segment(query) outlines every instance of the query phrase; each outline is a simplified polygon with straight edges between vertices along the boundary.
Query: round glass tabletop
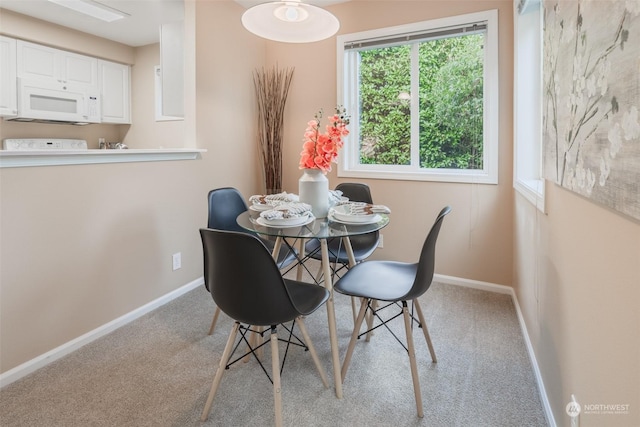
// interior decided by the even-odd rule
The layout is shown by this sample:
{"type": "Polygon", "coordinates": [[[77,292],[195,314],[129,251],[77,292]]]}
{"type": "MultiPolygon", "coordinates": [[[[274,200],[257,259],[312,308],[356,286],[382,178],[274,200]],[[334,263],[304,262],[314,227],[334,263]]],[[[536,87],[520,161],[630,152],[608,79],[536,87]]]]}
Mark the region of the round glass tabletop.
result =
{"type": "Polygon", "coordinates": [[[259,220],[259,215],[251,211],[247,211],[237,216],[237,223],[246,230],[255,232],[259,234],[269,236],[316,238],[320,239],[351,236],[370,233],[381,229],[388,225],[389,221],[388,215],[384,214],[373,214],[371,222],[363,223],[347,223],[338,221],[331,218],[321,218],[315,219],[305,225],[289,226],[285,227],[277,226],[269,226],[259,220]]]}

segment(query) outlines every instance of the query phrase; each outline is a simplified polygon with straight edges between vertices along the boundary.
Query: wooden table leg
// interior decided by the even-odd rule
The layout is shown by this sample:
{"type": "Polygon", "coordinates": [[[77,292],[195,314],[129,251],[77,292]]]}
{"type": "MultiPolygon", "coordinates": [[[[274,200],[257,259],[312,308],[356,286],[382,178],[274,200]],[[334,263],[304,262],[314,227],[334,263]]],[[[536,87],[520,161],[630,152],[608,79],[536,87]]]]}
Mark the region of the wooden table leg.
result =
{"type": "Polygon", "coordinates": [[[349,237],[344,236],[346,237],[342,237],[342,241],[346,251],[348,257],[349,263],[349,268],[355,267],[356,263],[356,262],[353,250],[350,241],[349,237]]]}
{"type": "MultiPolygon", "coordinates": [[[[342,238],[344,246],[348,256],[349,262],[349,268],[355,267],[356,263],[355,258],[349,237],[345,237],[342,238]]],[[[373,331],[371,331],[373,325],[373,316],[370,312],[366,317],[367,324],[367,328],[370,332],[366,336],[366,341],[369,342],[370,340],[370,336],[373,335],[373,331]]],[[[356,315],[357,311],[354,297],[351,298],[353,320],[354,318],[354,327],[356,323],[356,315]]],[[[372,301],[372,306],[377,309],[377,301],[372,301]]]]}
{"type": "MultiPolygon", "coordinates": [[[[305,247],[306,239],[300,237],[299,242],[299,259],[304,259],[305,255],[305,247]]],[[[302,281],[303,267],[302,262],[298,262],[296,280],[298,281],[302,281]]]]}
{"type": "Polygon", "coordinates": [[[279,253],[282,245],[283,237],[281,236],[277,236],[272,252],[272,256],[277,263],[279,253]]]}
{"type": "MultiPolygon", "coordinates": [[[[349,237],[345,236],[346,237],[342,237],[342,242],[345,248],[348,257],[349,263],[349,268],[355,267],[356,263],[355,258],[349,237]]],[[[352,313],[353,317],[354,325],[355,326],[357,314],[356,306],[354,297],[351,297],[352,313]]]]}
{"type": "Polygon", "coordinates": [[[326,302],[331,348],[335,387],[337,397],[341,399],[343,394],[342,392],[341,369],[339,357],[339,352],[337,338],[337,331],[333,295],[332,276],[327,243],[327,239],[320,239],[321,246],[322,262],[324,273],[324,286],[330,293],[328,301],[326,302]]]}

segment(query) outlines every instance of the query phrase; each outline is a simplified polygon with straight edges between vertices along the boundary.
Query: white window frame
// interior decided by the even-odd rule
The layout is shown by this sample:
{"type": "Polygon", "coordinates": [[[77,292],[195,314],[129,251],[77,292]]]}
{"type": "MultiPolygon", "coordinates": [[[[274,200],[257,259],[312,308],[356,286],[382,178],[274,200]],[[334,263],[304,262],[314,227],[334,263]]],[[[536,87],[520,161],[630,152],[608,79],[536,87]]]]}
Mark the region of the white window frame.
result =
{"type": "Polygon", "coordinates": [[[540,0],[514,0],[514,168],[513,185],[515,190],[541,211],[545,213],[545,181],[542,177],[542,110],[543,88],[543,63],[542,59],[543,49],[543,8],[540,0]]]}
{"type": "MultiPolygon", "coordinates": [[[[337,97],[339,104],[344,105],[351,116],[352,124],[349,128],[351,132],[339,157],[338,170],[338,177],[454,182],[494,184],[498,184],[498,169],[499,135],[498,120],[499,111],[498,40],[498,10],[490,10],[480,12],[349,34],[337,36],[337,97]],[[392,165],[364,165],[359,163],[359,130],[357,124],[359,115],[357,93],[356,54],[344,50],[345,45],[365,40],[389,38],[395,36],[441,28],[477,23],[486,20],[487,28],[485,36],[484,86],[483,135],[484,146],[483,151],[483,169],[474,170],[468,169],[429,169],[421,168],[417,165],[408,166],[392,165]]],[[[413,140],[418,138],[418,122],[412,122],[412,145],[418,145],[413,140]]],[[[412,97],[412,109],[417,112],[418,104],[418,97],[412,97]]],[[[417,83],[412,83],[412,92],[417,94],[417,83]]]]}

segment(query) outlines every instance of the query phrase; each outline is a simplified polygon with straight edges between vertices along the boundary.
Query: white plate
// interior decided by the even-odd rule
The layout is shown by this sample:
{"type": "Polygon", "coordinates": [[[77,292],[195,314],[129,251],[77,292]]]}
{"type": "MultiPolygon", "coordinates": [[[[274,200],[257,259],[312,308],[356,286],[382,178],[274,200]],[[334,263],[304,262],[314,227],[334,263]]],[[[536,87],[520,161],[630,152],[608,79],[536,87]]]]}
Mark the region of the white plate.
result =
{"type": "Polygon", "coordinates": [[[362,223],[363,224],[368,224],[374,222],[380,219],[380,216],[376,214],[350,214],[350,205],[341,205],[332,208],[330,210],[333,215],[335,219],[341,222],[352,224],[362,223]],[[376,220],[371,219],[377,216],[376,220]]]}
{"type": "Polygon", "coordinates": [[[341,204],[347,203],[349,200],[347,197],[343,196],[342,196],[339,198],[341,199],[336,202],[332,203],[331,197],[329,201],[330,207],[334,207],[341,204]]]}
{"type": "Polygon", "coordinates": [[[328,218],[332,221],[348,225],[366,225],[375,223],[381,220],[383,218],[378,214],[373,214],[365,215],[368,217],[366,221],[360,219],[357,221],[352,221],[344,220],[340,219],[335,216],[334,212],[329,212],[328,218]]]}
{"type": "Polygon", "coordinates": [[[274,208],[274,206],[266,204],[254,204],[250,206],[249,205],[249,209],[259,212],[269,210],[274,208]]]}
{"type": "Polygon", "coordinates": [[[299,226],[305,225],[315,220],[315,216],[309,215],[311,216],[305,216],[293,218],[286,218],[280,219],[268,220],[260,216],[256,221],[260,225],[270,227],[276,227],[283,228],[299,226]]]}

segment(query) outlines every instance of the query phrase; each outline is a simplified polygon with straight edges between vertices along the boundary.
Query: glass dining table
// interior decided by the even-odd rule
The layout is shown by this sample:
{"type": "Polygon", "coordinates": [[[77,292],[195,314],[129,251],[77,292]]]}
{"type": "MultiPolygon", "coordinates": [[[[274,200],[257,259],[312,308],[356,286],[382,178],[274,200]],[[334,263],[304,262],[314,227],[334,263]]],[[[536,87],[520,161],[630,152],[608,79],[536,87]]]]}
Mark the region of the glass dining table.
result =
{"type": "Polygon", "coordinates": [[[245,230],[276,239],[273,251],[274,258],[280,251],[284,243],[292,253],[296,251],[297,265],[297,274],[296,279],[300,281],[305,267],[304,263],[309,259],[311,254],[305,254],[306,241],[317,239],[320,243],[322,273],[322,285],[331,293],[327,303],[326,302],[336,397],[342,398],[342,390],[341,371],[337,338],[335,311],[333,297],[332,268],[328,244],[329,239],[340,239],[349,260],[349,268],[356,264],[349,237],[374,232],[383,228],[389,224],[389,216],[385,214],[378,214],[372,215],[372,220],[365,223],[347,223],[325,218],[312,219],[308,224],[289,227],[268,226],[261,222],[255,213],[249,210],[237,216],[237,223],[245,230]]]}

